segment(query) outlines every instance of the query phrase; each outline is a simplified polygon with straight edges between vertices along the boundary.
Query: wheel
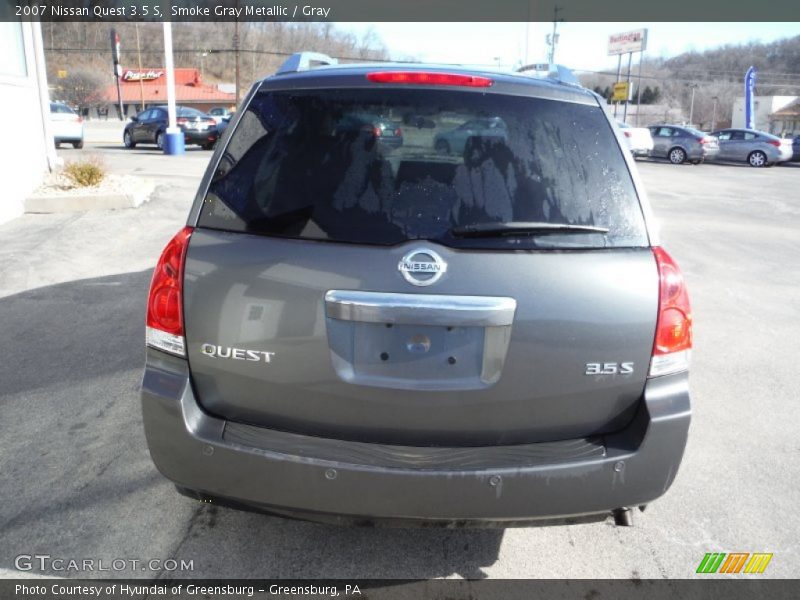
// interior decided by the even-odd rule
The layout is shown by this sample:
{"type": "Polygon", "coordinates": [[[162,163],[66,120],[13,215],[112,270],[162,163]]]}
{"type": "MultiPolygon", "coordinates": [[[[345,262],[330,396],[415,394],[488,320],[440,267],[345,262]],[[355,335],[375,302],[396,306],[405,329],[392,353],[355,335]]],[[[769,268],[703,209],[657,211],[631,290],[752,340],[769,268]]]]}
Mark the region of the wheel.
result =
{"type": "Polygon", "coordinates": [[[136,144],[133,140],[133,139],[129,131],[125,131],[123,137],[123,141],[126,148],[130,149],[135,148],[136,144]]]}
{"type": "Polygon", "coordinates": [[[672,164],[682,164],[686,159],[686,152],[681,148],[677,147],[670,150],[668,157],[672,164]]]}
{"type": "Polygon", "coordinates": [[[84,147],[84,143],[83,140],[79,140],[81,141],[73,142],[72,141],[72,145],[74,149],[81,149],[84,147]]]}
{"type": "Polygon", "coordinates": [[[450,145],[446,140],[441,139],[436,141],[435,145],[435,149],[437,153],[442,154],[450,154],[451,150],[450,145]]]}
{"type": "Polygon", "coordinates": [[[164,148],[164,133],[160,131],[156,134],[156,144],[159,149],[163,150],[164,148]]]}
{"type": "Polygon", "coordinates": [[[767,165],[767,158],[764,152],[760,151],[753,151],[748,157],[748,162],[751,167],[763,167],[767,165]]]}

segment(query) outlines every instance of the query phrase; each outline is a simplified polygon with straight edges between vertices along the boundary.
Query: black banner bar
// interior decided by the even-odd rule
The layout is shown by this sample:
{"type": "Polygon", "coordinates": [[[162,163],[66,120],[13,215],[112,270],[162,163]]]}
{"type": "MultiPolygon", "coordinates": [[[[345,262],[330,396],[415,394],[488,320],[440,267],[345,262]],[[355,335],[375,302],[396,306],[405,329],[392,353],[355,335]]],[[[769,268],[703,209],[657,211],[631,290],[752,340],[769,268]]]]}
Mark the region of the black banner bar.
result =
{"type": "Polygon", "coordinates": [[[724,579],[713,576],[700,576],[695,580],[505,580],[498,579],[409,581],[405,580],[217,580],[188,579],[172,580],[12,579],[0,580],[0,597],[4,600],[124,600],[212,600],[228,599],[295,600],[311,598],[343,598],[355,600],[530,600],[538,599],[629,600],[644,598],[651,600],[697,599],[702,600],[737,600],[744,599],[795,600],[800,590],[799,580],[771,580],[753,576],[746,578],[724,579]]]}
{"type": "Polygon", "coordinates": [[[110,22],[117,21],[238,21],[393,22],[546,22],[552,20],[557,3],[559,19],[575,22],[613,22],[617,21],[672,22],[800,21],[800,2],[796,0],[772,0],[767,4],[743,0],[673,0],[667,2],[654,2],[642,0],[424,0],[309,0],[297,2],[277,0],[0,0],[0,21],[18,20],[110,22]]]}

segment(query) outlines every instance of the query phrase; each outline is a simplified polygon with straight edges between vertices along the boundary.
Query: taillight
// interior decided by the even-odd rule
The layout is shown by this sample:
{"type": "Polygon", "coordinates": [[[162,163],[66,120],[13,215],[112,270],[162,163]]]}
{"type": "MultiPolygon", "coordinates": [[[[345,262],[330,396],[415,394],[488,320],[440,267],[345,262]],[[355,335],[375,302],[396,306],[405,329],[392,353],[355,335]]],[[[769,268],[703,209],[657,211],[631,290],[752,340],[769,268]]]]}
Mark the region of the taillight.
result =
{"type": "Polygon", "coordinates": [[[149,293],[146,322],[146,343],[150,346],[180,356],[185,356],[185,348],[182,303],[182,291],[184,264],[189,241],[193,227],[184,227],[168,243],[160,257],[154,271],[149,293]]]}
{"type": "Polygon", "coordinates": [[[629,138],[632,137],[632,133],[628,131],[624,131],[623,134],[624,132],[625,137],[629,138]]]}
{"type": "Polygon", "coordinates": [[[653,248],[659,275],[659,301],[658,316],[653,351],[649,374],[651,376],[663,375],[688,369],[692,342],[692,317],[688,293],[684,279],[677,264],[662,247],[653,248]]]}
{"type": "Polygon", "coordinates": [[[83,121],[83,117],[79,116],[81,115],[76,115],[75,121],[78,123],[82,123],[83,121]]]}
{"type": "Polygon", "coordinates": [[[176,124],[185,124],[189,121],[187,120],[189,119],[180,117],[176,119],[176,124]]]}
{"type": "Polygon", "coordinates": [[[781,145],[781,141],[779,140],[768,140],[768,143],[776,147],[780,147],[781,145]]]}
{"type": "Polygon", "coordinates": [[[386,72],[373,72],[367,74],[367,79],[372,82],[379,83],[410,84],[433,85],[444,85],[474,87],[490,87],[493,83],[492,79],[485,77],[461,74],[414,71],[390,71],[386,72]]]}
{"type": "Polygon", "coordinates": [[[707,138],[703,137],[702,138],[698,138],[697,140],[701,145],[706,144],[711,142],[711,140],[707,138]]]}
{"type": "Polygon", "coordinates": [[[379,137],[382,135],[382,131],[381,127],[377,126],[376,125],[373,129],[373,134],[375,137],[379,137]]]}
{"type": "Polygon", "coordinates": [[[398,128],[394,131],[394,135],[398,137],[400,137],[404,134],[403,133],[401,128],[398,128]]]}

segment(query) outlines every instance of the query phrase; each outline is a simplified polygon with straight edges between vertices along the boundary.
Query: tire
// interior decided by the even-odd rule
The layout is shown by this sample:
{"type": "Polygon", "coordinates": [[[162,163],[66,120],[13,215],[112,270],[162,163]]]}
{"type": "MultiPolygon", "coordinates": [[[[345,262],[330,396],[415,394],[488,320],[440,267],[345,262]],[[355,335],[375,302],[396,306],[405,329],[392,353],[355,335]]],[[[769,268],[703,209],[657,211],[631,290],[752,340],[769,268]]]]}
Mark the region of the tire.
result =
{"type": "Polygon", "coordinates": [[[686,160],[686,153],[683,149],[679,147],[675,147],[670,150],[668,154],[669,161],[673,164],[683,164],[686,160]]]}
{"type": "Polygon", "coordinates": [[[133,140],[131,135],[129,131],[125,131],[123,137],[123,142],[125,147],[129,149],[132,149],[136,147],[136,143],[133,140]]]}
{"type": "Polygon", "coordinates": [[[81,141],[73,142],[72,143],[73,148],[76,149],[81,149],[84,147],[84,143],[82,139],[81,141]]]}
{"type": "Polygon", "coordinates": [[[435,149],[438,154],[451,154],[451,149],[450,145],[446,140],[440,139],[435,142],[435,149]]]}
{"type": "Polygon", "coordinates": [[[767,166],[767,158],[764,152],[756,150],[750,153],[748,157],[748,164],[752,167],[758,168],[767,166]]]}
{"type": "Polygon", "coordinates": [[[161,150],[165,149],[164,148],[164,144],[165,140],[164,136],[164,132],[160,131],[156,133],[156,137],[155,140],[157,147],[161,150]]]}

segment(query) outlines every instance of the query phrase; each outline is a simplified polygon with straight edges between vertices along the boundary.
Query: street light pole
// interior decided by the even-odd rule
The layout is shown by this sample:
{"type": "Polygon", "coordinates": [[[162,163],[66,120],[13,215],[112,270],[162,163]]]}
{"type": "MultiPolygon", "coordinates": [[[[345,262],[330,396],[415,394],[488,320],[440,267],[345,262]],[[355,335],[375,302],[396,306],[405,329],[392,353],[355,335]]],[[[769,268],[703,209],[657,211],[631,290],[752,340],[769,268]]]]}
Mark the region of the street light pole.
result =
{"type": "Polygon", "coordinates": [[[693,126],[693,107],[694,103],[695,91],[699,85],[695,83],[689,84],[689,86],[692,90],[691,94],[690,109],[689,122],[689,126],[693,126]]]}
{"type": "Polygon", "coordinates": [[[717,108],[718,96],[713,96],[715,97],[712,97],[713,102],[712,119],[711,129],[713,132],[716,128],[716,112],[717,108]]]}

